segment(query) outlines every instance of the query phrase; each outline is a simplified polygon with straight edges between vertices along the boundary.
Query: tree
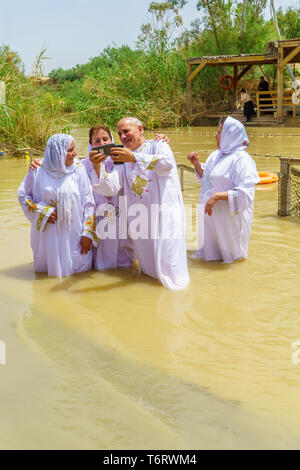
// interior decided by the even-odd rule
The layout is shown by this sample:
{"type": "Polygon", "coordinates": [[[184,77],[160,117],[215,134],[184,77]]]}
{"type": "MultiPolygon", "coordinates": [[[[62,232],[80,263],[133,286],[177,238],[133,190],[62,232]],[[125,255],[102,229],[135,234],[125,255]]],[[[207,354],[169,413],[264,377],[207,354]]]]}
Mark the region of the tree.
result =
{"type": "Polygon", "coordinates": [[[247,0],[243,0],[243,4],[241,20],[241,36],[244,33],[245,29],[245,20],[247,4],[247,0]]]}
{"type": "Polygon", "coordinates": [[[141,33],[138,37],[137,45],[139,49],[155,52],[161,55],[171,49],[171,40],[176,28],[180,27],[183,23],[176,7],[171,1],[167,2],[151,2],[148,11],[150,14],[152,19],[152,23],[143,24],[141,27],[141,33]]]}

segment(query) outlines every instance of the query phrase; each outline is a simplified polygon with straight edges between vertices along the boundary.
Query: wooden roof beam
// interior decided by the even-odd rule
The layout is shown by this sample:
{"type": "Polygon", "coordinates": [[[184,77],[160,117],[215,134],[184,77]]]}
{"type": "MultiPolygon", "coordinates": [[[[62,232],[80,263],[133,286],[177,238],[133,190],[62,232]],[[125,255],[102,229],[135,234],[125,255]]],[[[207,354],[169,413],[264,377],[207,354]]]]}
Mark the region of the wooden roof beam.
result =
{"type": "Polygon", "coordinates": [[[294,49],[280,62],[279,62],[278,66],[281,70],[285,67],[284,66],[288,64],[290,60],[294,58],[300,51],[300,44],[294,49]]]}
{"type": "Polygon", "coordinates": [[[238,73],[237,80],[238,81],[252,68],[253,64],[250,64],[246,66],[240,73],[239,75],[238,73]]]}
{"type": "Polygon", "coordinates": [[[212,64],[237,65],[248,65],[258,63],[268,63],[269,61],[276,62],[278,57],[276,56],[272,56],[272,58],[267,58],[264,56],[256,56],[250,59],[249,58],[237,57],[236,59],[232,58],[225,59],[223,58],[219,58],[208,60],[207,61],[208,65],[212,64]]]}
{"type": "Polygon", "coordinates": [[[293,47],[297,46],[297,43],[300,44],[300,39],[297,39],[293,41],[291,40],[292,41],[287,40],[283,41],[279,41],[280,48],[281,47],[285,48],[288,47],[293,47]]]}
{"type": "Polygon", "coordinates": [[[207,61],[205,60],[203,60],[202,63],[200,63],[196,69],[188,76],[188,82],[191,82],[195,76],[199,73],[202,68],[204,68],[207,63],[207,61]]]}
{"type": "Polygon", "coordinates": [[[207,65],[246,65],[251,64],[253,65],[263,63],[267,64],[270,63],[277,63],[277,59],[279,58],[279,54],[273,55],[270,56],[266,55],[254,55],[250,57],[249,56],[243,57],[239,56],[233,57],[216,57],[194,58],[188,59],[188,63],[194,65],[201,64],[205,60],[207,65]]]}

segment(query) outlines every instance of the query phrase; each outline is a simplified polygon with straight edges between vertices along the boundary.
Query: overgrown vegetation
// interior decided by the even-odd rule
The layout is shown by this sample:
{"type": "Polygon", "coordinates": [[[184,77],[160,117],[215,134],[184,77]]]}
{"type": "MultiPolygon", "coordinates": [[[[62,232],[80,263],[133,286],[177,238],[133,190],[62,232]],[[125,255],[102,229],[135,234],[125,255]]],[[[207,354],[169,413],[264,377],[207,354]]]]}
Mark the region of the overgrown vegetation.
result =
{"type": "Polygon", "coordinates": [[[58,122],[59,116],[61,116],[64,106],[63,100],[46,91],[44,88],[25,76],[21,61],[17,54],[11,51],[7,45],[0,47],[0,80],[4,82],[6,86],[6,103],[0,105],[0,143],[17,147],[31,147],[37,149],[42,149],[48,137],[53,133],[61,128],[58,122]]]}
{"type": "MultiPolygon", "coordinates": [[[[84,65],[79,65],[69,70],[53,70],[49,76],[59,84],[61,95],[80,124],[88,125],[98,122],[105,122],[109,125],[115,125],[119,118],[125,115],[137,115],[148,128],[186,125],[186,58],[192,56],[264,52],[266,42],[276,39],[275,27],[271,20],[265,21],[263,14],[267,0],[251,0],[240,2],[232,0],[205,0],[197,1],[197,8],[202,14],[201,20],[197,19],[191,24],[191,28],[185,31],[174,41],[174,34],[182,22],[179,10],[188,0],[174,0],[167,2],[151,2],[149,8],[151,22],[142,26],[135,51],[126,46],[118,48],[110,47],[84,65]]],[[[219,79],[222,72],[217,68],[207,68],[202,71],[193,84],[194,102],[206,109],[224,98],[225,92],[219,87],[219,79]]],[[[285,13],[279,9],[278,22],[282,28],[282,38],[300,36],[299,12],[289,8],[285,13]]],[[[264,73],[270,80],[274,75],[274,66],[268,66],[263,69],[253,69],[248,77],[253,78],[264,73]]]]}
{"type": "MultiPolygon", "coordinates": [[[[0,49],[0,80],[5,81],[7,89],[7,104],[0,106],[0,141],[12,142],[31,147],[42,147],[50,134],[63,128],[60,119],[63,114],[72,122],[87,126],[101,122],[113,127],[123,115],[137,115],[148,128],[185,125],[187,121],[185,108],[186,94],[186,58],[192,56],[215,55],[263,52],[267,41],[276,40],[276,32],[272,20],[266,21],[263,15],[268,0],[199,0],[195,2],[202,18],[194,20],[189,29],[174,37],[182,23],[180,9],[188,0],[173,0],[168,2],[151,2],[149,6],[150,22],[141,26],[135,50],[127,46],[106,48],[99,56],[90,59],[86,64],[78,65],[68,70],[58,69],[51,72],[52,85],[40,86],[25,76],[18,57],[5,46],[0,49]]],[[[226,96],[219,85],[219,79],[222,72],[217,68],[207,68],[202,71],[193,83],[194,101],[205,110],[226,96]]],[[[280,8],[278,12],[278,22],[283,39],[300,36],[299,10],[288,8],[285,12],[280,8]]],[[[262,69],[252,69],[248,77],[255,78],[263,73],[269,78],[274,77],[274,66],[269,66],[262,69]]]]}

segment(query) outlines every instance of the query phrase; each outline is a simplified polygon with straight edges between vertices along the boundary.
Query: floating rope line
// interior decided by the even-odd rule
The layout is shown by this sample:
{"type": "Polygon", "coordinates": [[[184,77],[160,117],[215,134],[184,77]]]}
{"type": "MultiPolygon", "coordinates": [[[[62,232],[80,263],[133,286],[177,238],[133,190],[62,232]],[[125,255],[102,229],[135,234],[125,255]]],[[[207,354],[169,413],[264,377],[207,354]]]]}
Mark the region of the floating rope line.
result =
{"type": "MultiPolygon", "coordinates": [[[[275,158],[282,158],[291,159],[300,158],[300,157],[290,156],[286,156],[275,154],[257,153],[251,152],[247,152],[252,156],[262,157],[275,158]]],[[[197,153],[211,153],[214,151],[212,150],[198,150],[197,153]]],[[[174,152],[176,155],[181,152],[174,152]]]]}
{"type": "MultiPolygon", "coordinates": [[[[247,133],[249,137],[300,137],[300,133],[296,134],[289,133],[283,134],[273,133],[275,134],[267,133],[256,134],[248,132],[247,133]]],[[[215,136],[215,132],[209,133],[211,132],[188,132],[188,134],[185,132],[180,132],[174,131],[176,132],[169,132],[168,130],[167,135],[175,135],[194,136],[198,135],[203,136],[203,135],[208,136],[215,136]]]]}

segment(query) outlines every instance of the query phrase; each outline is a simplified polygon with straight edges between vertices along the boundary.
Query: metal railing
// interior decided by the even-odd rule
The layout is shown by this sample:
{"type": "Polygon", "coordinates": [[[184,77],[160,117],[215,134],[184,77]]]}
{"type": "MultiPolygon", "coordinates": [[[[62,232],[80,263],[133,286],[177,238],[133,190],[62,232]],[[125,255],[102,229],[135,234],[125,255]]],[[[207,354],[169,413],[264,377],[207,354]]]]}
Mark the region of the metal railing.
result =
{"type": "Polygon", "coordinates": [[[292,158],[280,157],[280,169],[278,191],[278,215],[283,216],[290,216],[300,218],[300,169],[295,168],[295,165],[300,165],[300,158],[292,158]]]}
{"type": "MultiPolygon", "coordinates": [[[[295,217],[300,219],[300,167],[296,169],[296,166],[300,165],[300,158],[273,156],[279,158],[280,162],[280,168],[278,190],[278,215],[295,217]]],[[[177,168],[179,171],[180,182],[182,191],[184,191],[184,178],[185,172],[195,174],[195,171],[193,167],[183,164],[177,164],[177,168]]]]}

